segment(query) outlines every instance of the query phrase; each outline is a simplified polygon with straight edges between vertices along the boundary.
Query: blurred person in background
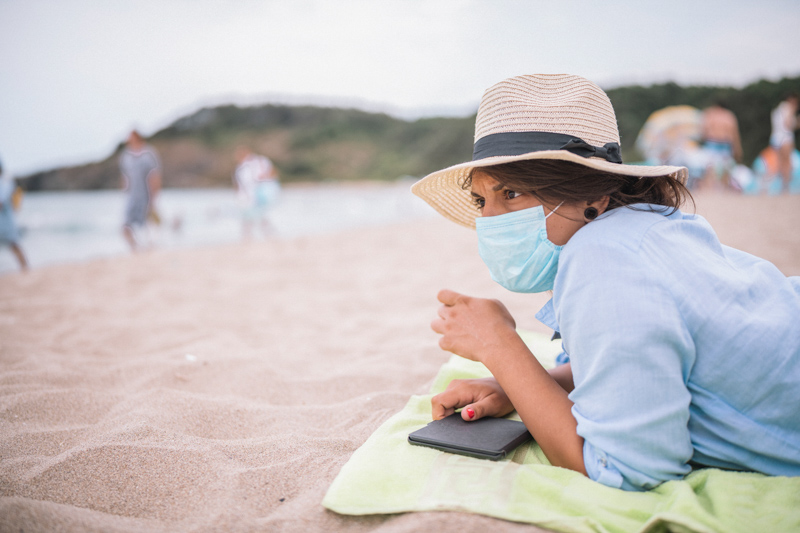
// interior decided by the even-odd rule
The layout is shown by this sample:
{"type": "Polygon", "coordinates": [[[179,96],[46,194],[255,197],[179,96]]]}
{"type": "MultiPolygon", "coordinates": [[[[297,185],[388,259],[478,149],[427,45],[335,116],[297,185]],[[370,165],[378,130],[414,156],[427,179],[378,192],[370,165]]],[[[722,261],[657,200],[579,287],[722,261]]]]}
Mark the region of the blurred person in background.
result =
{"type": "Polygon", "coordinates": [[[770,146],[778,153],[778,172],[783,182],[783,190],[789,192],[792,175],[792,170],[791,156],[795,149],[795,142],[794,133],[797,128],[798,96],[794,94],[790,94],[772,111],[771,116],[772,131],[770,139],[770,146]]]}
{"type": "Polygon", "coordinates": [[[242,209],[243,225],[243,236],[249,239],[252,235],[252,228],[256,223],[261,226],[262,232],[266,235],[270,229],[267,213],[268,208],[276,202],[280,193],[279,176],[273,164],[267,157],[255,154],[246,146],[239,146],[236,150],[235,156],[238,164],[235,170],[233,180],[242,209]]]}
{"type": "Polygon", "coordinates": [[[701,132],[703,143],[703,150],[707,158],[707,165],[703,181],[705,186],[713,187],[717,181],[721,182],[726,188],[731,186],[731,172],[736,164],[742,160],[742,149],[737,118],[722,102],[715,102],[703,111],[702,118],[701,132]]]}
{"type": "Polygon", "coordinates": [[[14,205],[15,189],[15,184],[13,178],[7,173],[3,171],[2,163],[0,163],[0,245],[8,245],[20,265],[21,270],[27,270],[28,266],[26,258],[19,244],[19,232],[15,222],[13,212],[17,206],[14,205]]]}
{"type": "Polygon", "coordinates": [[[138,131],[132,130],[128,138],[126,148],[120,156],[119,165],[123,181],[123,187],[127,192],[127,201],[125,211],[125,221],[123,227],[123,233],[132,251],[136,251],[140,246],[148,220],[154,221],[157,225],[160,221],[154,207],[156,198],[161,188],[162,179],[160,162],[157,154],[153,148],[145,143],[138,131]]]}

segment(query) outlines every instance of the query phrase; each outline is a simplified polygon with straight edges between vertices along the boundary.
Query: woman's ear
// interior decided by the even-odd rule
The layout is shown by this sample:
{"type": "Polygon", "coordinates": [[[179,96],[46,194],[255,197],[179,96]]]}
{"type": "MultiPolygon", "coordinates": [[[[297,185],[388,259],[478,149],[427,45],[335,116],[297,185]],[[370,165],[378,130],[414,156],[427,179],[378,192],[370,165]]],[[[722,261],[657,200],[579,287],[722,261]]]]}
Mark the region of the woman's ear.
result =
{"type": "Polygon", "coordinates": [[[610,196],[604,196],[599,199],[592,202],[587,202],[586,208],[593,207],[598,210],[598,214],[602,214],[607,208],[610,201],[610,196]]]}

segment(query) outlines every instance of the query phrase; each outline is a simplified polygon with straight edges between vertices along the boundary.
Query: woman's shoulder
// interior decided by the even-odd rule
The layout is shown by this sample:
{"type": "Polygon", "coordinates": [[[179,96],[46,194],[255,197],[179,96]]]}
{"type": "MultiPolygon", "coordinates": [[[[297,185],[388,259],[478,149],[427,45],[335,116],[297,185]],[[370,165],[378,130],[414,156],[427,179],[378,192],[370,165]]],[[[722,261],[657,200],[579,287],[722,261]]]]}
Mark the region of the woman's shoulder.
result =
{"type": "Polygon", "coordinates": [[[646,284],[669,284],[678,279],[696,279],[713,280],[716,267],[731,261],[708,222],[701,216],[668,208],[659,210],[661,206],[640,205],[629,208],[619,208],[588,224],[576,233],[563,249],[559,264],[559,271],[563,265],[565,273],[570,272],[574,275],[610,279],[615,277],[646,279],[646,284]]]}
{"type": "Polygon", "coordinates": [[[578,253],[583,250],[599,247],[638,252],[646,241],[654,239],[664,241],[687,238],[701,234],[715,237],[711,228],[703,218],[695,214],[685,213],[678,209],[663,206],[647,204],[637,204],[614,209],[605,213],[579,230],[564,248],[571,253],[578,253]]]}

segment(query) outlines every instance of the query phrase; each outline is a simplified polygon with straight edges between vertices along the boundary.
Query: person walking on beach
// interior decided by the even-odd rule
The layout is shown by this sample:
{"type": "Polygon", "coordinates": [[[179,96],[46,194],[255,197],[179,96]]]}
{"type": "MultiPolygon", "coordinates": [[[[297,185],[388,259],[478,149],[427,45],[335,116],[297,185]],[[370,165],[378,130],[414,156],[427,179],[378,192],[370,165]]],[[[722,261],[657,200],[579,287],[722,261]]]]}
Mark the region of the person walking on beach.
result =
{"type": "Polygon", "coordinates": [[[736,163],[741,161],[742,155],[742,150],[737,118],[722,102],[716,102],[703,111],[701,128],[702,128],[703,151],[707,157],[708,161],[703,182],[708,188],[719,182],[726,187],[731,187],[731,173],[736,163]]]}
{"type": "Polygon", "coordinates": [[[238,163],[234,173],[233,181],[237,191],[242,211],[243,234],[245,238],[251,238],[253,225],[258,224],[261,228],[264,235],[268,234],[270,227],[267,215],[268,208],[276,202],[280,193],[280,185],[278,173],[270,159],[264,156],[254,154],[247,146],[239,146],[236,150],[236,159],[238,163]]]}
{"type": "Polygon", "coordinates": [[[132,251],[136,251],[141,245],[142,232],[146,227],[149,217],[158,220],[155,209],[155,200],[161,188],[161,165],[157,154],[153,148],[146,144],[138,131],[134,130],[129,135],[126,147],[119,159],[119,165],[127,197],[123,234],[132,251]]]}
{"type": "Polygon", "coordinates": [[[8,245],[18,262],[21,270],[27,270],[28,266],[27,260],[19,243],[19,232],[15,222],[13,211],[14,210],[13,199],[15,188],[15,184],[13,178],[7,173],[3,171],[2,163],[0,163],[0,244],[8,245]]]}
{"type": "Polygon", "coordinates": [[[546,74],[508,78],[485,91],[477,114],[472,161],[432,173],[413,185],[412,190],[448,219],[477,230],[478,251],[494,280],[511,292],[553,294],[536,317],[560,335],[563,349],[556,368],[546,371],[517,334],[515,320],[500,301],[472,297],[450,290],[440,290],[438,315],[431,324],[443,349],[484,364],[494,377],[480,380],[455,380],[432,400],[432,418],[440,419],[460,409],[465,421],[517,412],[551,464],[577,471],[604,485],[625,490],[647,490],[703,467],[761,472],[768,475],[800,476],[800,421],[797,396],[800,379],[800,277],[787,277],[768,261],[721,244],[706,219],[680,210],[691,195],[685,186],[686,167],[623,165],[616,117],[609,98],[597,85],[579,76],[546,74]]]}
{"type": "Polygon", "coordinates": [[[790,94],[771,112],[771,121],[772,131],[770,139],[770,146],[778,153],[778,172],[783,182],[783,190],[789,192],[793,171],[791,159],[795,148],[795,142],[794,133],[798,126],[797,116],[799,99],[797,94],[790,94]]]}

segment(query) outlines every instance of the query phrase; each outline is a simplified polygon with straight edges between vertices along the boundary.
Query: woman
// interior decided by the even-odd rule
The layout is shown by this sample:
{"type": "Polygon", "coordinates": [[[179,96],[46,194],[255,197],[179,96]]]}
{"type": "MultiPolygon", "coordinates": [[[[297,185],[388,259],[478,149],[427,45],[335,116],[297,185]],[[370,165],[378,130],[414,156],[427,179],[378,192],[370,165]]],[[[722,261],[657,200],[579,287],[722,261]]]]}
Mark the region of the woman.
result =
{"type": "Polygon", "coordinates": [[[797,118],[798,106],[798,96],[792,93],[784,99],[771,113],[771,120],[772,130],[770,138],[770,145],[778,153],[778,173],[783,182],[783,189],[789,193],[793,174],[791,157],[795,149],[795,131],[798,126],[797,118]]]}
{"type": "Polygon", "coordinates": [[[547,373],[516,334],[514,320],[500,302],[440,291],[441,308],[432,324],[444,349],[486,365],[494,378],[456,381],[432,400],[433,418],[443,418],[461,407],[464,420],[503,415],[516,410],[552,464],[578,471],[603,484],[628,490],[646,490],[668,480],[681,478],[697,465],[800,476],[800,277],[788,278],[768,262],[721,244],[704,218],[678,210],[687,197],[685,167],[623,165],[619,153],[619,137],[613,109],[605,93],[590,81],[569,74],[511,77],[486,91],[477,115],[473,161],[433,173],[414,185],[413,191],[450,219],[478,230],[479,251],[494,280],[513,292],[552,292],[553,297],[536,316],[563,338],[562,364],[547,373]]]}

